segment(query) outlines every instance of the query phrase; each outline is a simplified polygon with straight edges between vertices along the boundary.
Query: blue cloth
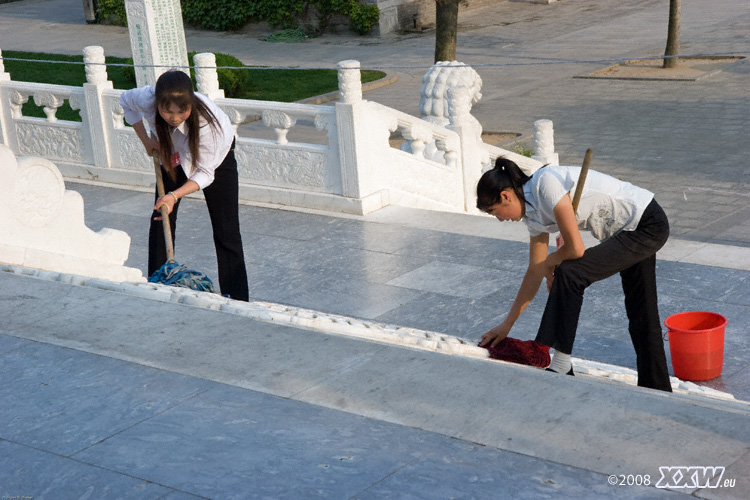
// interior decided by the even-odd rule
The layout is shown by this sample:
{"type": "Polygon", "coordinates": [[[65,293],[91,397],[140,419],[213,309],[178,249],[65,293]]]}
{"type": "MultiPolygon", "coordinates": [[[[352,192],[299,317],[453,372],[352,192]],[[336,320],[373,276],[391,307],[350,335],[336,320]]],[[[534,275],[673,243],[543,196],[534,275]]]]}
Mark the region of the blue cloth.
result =
{"type": "Polygon", "coordinates": [[[188,288],[199,291],[214,292],[214,288],[211,279],[198,271],[190,270],[184,265],[178,264],[174,259],[170,259],[149,277],[148,281],[154,283],[160,283],[173,286],[188,288]]]}

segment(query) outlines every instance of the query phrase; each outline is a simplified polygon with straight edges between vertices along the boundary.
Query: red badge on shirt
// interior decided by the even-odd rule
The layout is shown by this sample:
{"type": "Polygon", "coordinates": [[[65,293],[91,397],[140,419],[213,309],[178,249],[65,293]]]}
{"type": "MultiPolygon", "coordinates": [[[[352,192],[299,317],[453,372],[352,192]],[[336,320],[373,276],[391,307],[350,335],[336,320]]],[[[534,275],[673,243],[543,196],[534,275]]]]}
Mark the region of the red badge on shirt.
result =
{"type": "Polygon", "coordinates": [[[181,165],[181,161],[180,156],[178,152],[176,152],[172,155],[171,160],[171,164],[172,168],[175,168],[181,165]]]}

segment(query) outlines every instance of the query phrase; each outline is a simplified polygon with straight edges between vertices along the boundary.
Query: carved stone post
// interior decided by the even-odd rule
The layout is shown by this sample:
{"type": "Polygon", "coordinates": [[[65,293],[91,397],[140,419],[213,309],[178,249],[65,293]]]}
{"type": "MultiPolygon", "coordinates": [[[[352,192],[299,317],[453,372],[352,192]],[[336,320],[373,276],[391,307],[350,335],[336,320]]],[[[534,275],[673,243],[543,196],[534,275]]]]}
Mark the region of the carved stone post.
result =
{"type": "Polygon", "coordinates": [[[361,170],[365,164],[363,153],[363,140],[358,138],[357,129],[361,114],[362,100],[362,89],[360,75],[360,62],[355,60],[339,61],[338,79],[341,99],[335,104],[338,135],[340,171],[341,171],[342,195],[346,197],[361,199],[363,195],[363,186],[364,174],[361,170]]]}
{"type": "Polygon", "coordinates": [[[460,164],[463,174],[464,210],[468,212],[476,212],[475,204],[476,196],[476,185],[482,173],[482,157],[480,153],[484,149],[477,141],[477,137],[481,137],[481,131],[477,130],[477,123],[471,119],[471,96],[468,88],[463,86],[456,86],[448,89],[447,94],[448,110],[450,123],[447,128],[457,133],[460,140],[460,164]]]}
{"type": "Polygon", "coordinates": [[[110,168],[111,164],[109,146],[110,142],[107,134],[111,127],[106,124],[106,120],[111,120],[112,116],[105,113],[102,93],[113,88],[113,84],[108,79],[103,48],[98,46],[90,46],[83,49],[87,82],[83,86],[85,106],[82,115],[84,133],[90,139],[85,147],[91,147],[95,166],[103,168],[110,168]]]}
{"type": "Polygon", "coordinates": [[[10,120],[11,118],[10,110],[6,108],[6,93],[2,87],[5,82],[10,82],[11,78],[9,73],[5,72],[5,69],[2,57],[2,52],[0,49],[0,142],[6,146],[10,146],[10,138],[8,133],[11,128],[10,120]]]}
{"type": "Polygon", "coordinates": [[[105,62],[105,58],[103,48],[99,46],[89,46],[84,48],[83,52],[84,56],[85,70],[87,81],[87,83],[96,85],[100,84],[104,84],[108,81],[108,77],[105,62]]]}
{"type": "Polygon", "coordinates": [[[224,91],[219,88],[219,83],[216,65],[216,59],[214,53],[201,53],[195,55],[193,59],[195,66],[196,82],[198,91],[213,100],[225,97],[224,91]]]}
{"type": "Polygon", "coordinates": [[[542,119],[534,122],[534,147],[535,153],[531,158],[544,164],[555,165],[559,165],[559,158],[558,154],[554,152],[554,142],[553,121],[546,119],[542,119]]]}
{"type": "Polygon", "coordinates": [[[6,71],[5,73],[5,69],[2,57],[2,52],[0,49],[0,81],[10,81],[10,76],[6,71]]]}
{"type": "Polygon", "coordinates": [[[338,63],[338,73],[339,89],[342,103],[353,104],[362,100],[362,85],[361,80],[360,65],[359,61],[353,60],[346,60],[338,63]]]}

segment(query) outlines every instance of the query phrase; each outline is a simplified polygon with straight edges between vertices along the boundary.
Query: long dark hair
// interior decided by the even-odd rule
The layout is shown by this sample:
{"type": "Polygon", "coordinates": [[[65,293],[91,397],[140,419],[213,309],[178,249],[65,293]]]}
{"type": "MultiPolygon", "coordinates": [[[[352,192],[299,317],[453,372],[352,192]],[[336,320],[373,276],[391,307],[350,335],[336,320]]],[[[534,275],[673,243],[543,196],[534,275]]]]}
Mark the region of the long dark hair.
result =
{"type": "Polygon", "coordinates": [[[189,147],[192,160],[192,168],[195,169],[199,159],[201,117],[217,132],[219,127],[217,118],[209,108],[198,98],[194,92],[191,78],[184,72],[171,70],[164,73],[158,78],[155,88],[155,123],[160,145],[160,157],[162,164],[172,179],[176,180],[176,172],[171,163],[173,147],[170,127],[158,112],[159,108],[168,108],[174,103],[181,111],[190,107],[192,111],[186,121],[189,147]]]}
{"type": "Polygon", "coordinates": [[[512,189],[522,203],[525,203],[525,197],[523,191],[523,186],[531,177],[527,175],[519,168],[515,162],[506,158],[500,157],[496,160],[494,167],[483,174],[477,184],[477,208],[485,212],[489,211],[491,207],[501,201],[501,193],[503,190],[512,189]]]}

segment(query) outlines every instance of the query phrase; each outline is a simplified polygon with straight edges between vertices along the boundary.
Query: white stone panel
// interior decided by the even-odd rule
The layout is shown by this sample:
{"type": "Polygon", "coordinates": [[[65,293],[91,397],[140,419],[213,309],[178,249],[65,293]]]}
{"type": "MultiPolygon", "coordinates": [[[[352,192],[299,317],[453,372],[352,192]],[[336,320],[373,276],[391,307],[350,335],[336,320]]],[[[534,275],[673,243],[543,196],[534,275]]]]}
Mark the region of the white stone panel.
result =
{"type": "Polygon", "coordinates": [[[66,190],[62,176],[56,166],[50,161],[36,157],[24,157],[17,160],[9,148],[0,145],[0,242],[0,262],[15,265],[117,281],[144,281],[140,270],[123,266],[129,252],[130,238],[125,232],[107,228],[95,232],[85,226],[83,200],[79,193],[66,190]]]}

